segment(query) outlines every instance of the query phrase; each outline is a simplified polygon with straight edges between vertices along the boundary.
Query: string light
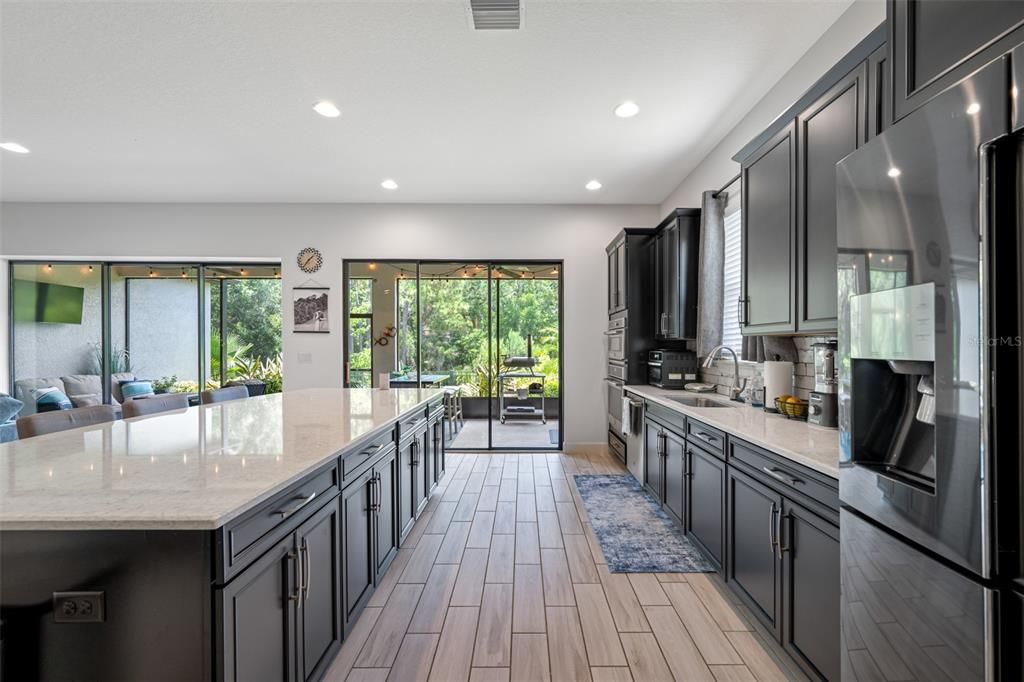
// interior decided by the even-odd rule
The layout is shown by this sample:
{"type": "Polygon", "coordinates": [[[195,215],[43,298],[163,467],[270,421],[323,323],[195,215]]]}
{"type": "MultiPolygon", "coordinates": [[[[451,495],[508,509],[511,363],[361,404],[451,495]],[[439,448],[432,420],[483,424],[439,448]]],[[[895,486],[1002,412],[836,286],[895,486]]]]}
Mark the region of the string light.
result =
{"type": "Polygon", "coordinates": [[[151,268],[149,271],[149,277],[155,277],[156,275],[155,271],[151,268]]]}

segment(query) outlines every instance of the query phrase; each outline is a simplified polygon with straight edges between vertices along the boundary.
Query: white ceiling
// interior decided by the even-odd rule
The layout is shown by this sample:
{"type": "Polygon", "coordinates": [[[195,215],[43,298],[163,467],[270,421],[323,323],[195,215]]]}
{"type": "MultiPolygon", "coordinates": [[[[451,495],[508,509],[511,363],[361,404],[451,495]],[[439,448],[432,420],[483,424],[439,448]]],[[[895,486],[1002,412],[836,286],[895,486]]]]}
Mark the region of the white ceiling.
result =
{"type": "Polygon", "coordinates": [[[3,200],[20,201],[599,203],[659,203],[723,136],[839,16],[852,0],[696,2],[527,0],[523,31],[471,31],[463,0],[328,2],[4,2],[0,6],[0,140],[14,140],[32,149],[29,155],[0,152],[3,200]],[[332,99],[344,112],[338,119],[324,119],[310,108],[319,99],[332,99]],[[637,101],[642,111],[634,119],[616,119],[611,110],[625,98],[637,101]],[[384,178],[395,178],[400,189],[390,192],[379,187],[384,178]],[[582,188],[593,177],[605,184],[597,193],[582,188]]]}

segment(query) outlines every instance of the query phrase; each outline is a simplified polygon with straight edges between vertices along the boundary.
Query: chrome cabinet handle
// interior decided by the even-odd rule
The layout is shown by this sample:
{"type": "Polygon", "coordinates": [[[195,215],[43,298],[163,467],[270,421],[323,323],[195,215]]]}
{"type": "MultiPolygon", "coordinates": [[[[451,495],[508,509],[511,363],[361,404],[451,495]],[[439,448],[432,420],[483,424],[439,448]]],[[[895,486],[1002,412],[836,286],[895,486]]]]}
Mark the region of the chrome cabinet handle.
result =
{"type": "Polygon", "coordinates": [[[804,480],[796,478],[783,476],[779,469],[771,468],[767,466],[763,466],[762,471],[779,481],[785,483],[792,485],[800,485],[804,484],[804,480]]]}
{"type": "Polygon", "coordinates": [[[769,533],[770,551],[774,556],[775,552],[776,542],[774,531],[775,532],[776,503],[773,501],[771,504],[769,518],[769,533]]]}
{"type": "MultiPolygon", "coordinates": [[[[776,547],[778,551],[778,557],[781,561],[784,552],[788,552],[791,548],[788,546],[783,546],[781,537],[782,533],[782,525],[783,515],[780,510],[776,523],[776,535],[777,539],[776,543],[776,547]]],[[[791,514],[787,514],[784,516],[792,522],[791,514]]]]}
{"type": "Polygon", "coordinates": [[[381,510],[382,500],[381,477],[379,473],[375,473],[375,477],[374,494],[375,498],[374,509],[377,513],[381,510]]]}
{"type": "Polygon", "coordinates": [[[309,557],[308,540],[304,537],[302,541],[302,545],[300,551],[301,561],[303,568],[303,580],[301,589],[303,594],[302,601],[307,602],[311,583],[311,567],[309,557]]]}
{"type": "Polygon", "coordinates": [[[384,443],[380,443],[374,447],[363,451],[363,457],[370,457],[378,453],[385,448],[386,444],[384,443]]]}
{"type": "Polygon", "coordinates": [[[293,567],[297,582],[296,583],[294,592],[288,596],[289,601],[296,601],[301,605],[300,597],[302,588],[301,583],[301,569],[302,571],[300,553],[295,551],[287,553],[287,558],[293,562],[293,567]]]}
{"type": "Polygon", "coordinates": [[[277,510],[273,513],[280,515],[284,519],[289,517],[301,509],[312,501],[316,497],[317,493],[315,491],[307,497],[298,496],[294,499],[299,501],[293,506],[277,510]]]}
{"type": "Polygon", "coordinates": [[[367,483],[369,487],[368,494],[369,492],[368,511],[372,513],[375,509],[376,505],[376,496],[375,492],[376,484],[376,479],[372,474],[367,483]]]}
{"type": "Polygon", "coordinates": [[[698,431],[693,434],[702,440],[710,444],[716,443],[718,439],[702,431],[698,431]]]}

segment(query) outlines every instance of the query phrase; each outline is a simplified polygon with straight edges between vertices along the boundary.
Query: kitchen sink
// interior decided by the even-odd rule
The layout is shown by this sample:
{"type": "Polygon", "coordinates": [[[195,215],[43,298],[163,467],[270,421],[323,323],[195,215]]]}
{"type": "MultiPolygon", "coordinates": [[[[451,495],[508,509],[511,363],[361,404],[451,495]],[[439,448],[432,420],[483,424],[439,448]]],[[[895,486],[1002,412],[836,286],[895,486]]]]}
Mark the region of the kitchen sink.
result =
{"type": "Polygon", "coordinates": [[[685,396],[683,397],[668,397],[669,400],[676,402],[685,406],[700,408],[716,408],[720,407],[725,408],[734,406],[727,403],[702,397],[697,397],[685,396]]]}

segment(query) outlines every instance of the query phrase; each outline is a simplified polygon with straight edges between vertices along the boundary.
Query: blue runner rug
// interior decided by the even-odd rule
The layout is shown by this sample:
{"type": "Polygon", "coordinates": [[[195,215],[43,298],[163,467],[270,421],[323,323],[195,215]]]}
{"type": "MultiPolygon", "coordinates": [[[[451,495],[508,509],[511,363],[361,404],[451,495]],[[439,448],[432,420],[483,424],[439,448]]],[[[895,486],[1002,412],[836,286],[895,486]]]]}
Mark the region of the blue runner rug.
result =
{"type": "Polygon", "coordinates": [[[660,507],[657,501],[645,491],[632,475],[598,475],[576,474],[574,479],[611,573],[682,572],[713,572],[715,567],[660,507]]]}

